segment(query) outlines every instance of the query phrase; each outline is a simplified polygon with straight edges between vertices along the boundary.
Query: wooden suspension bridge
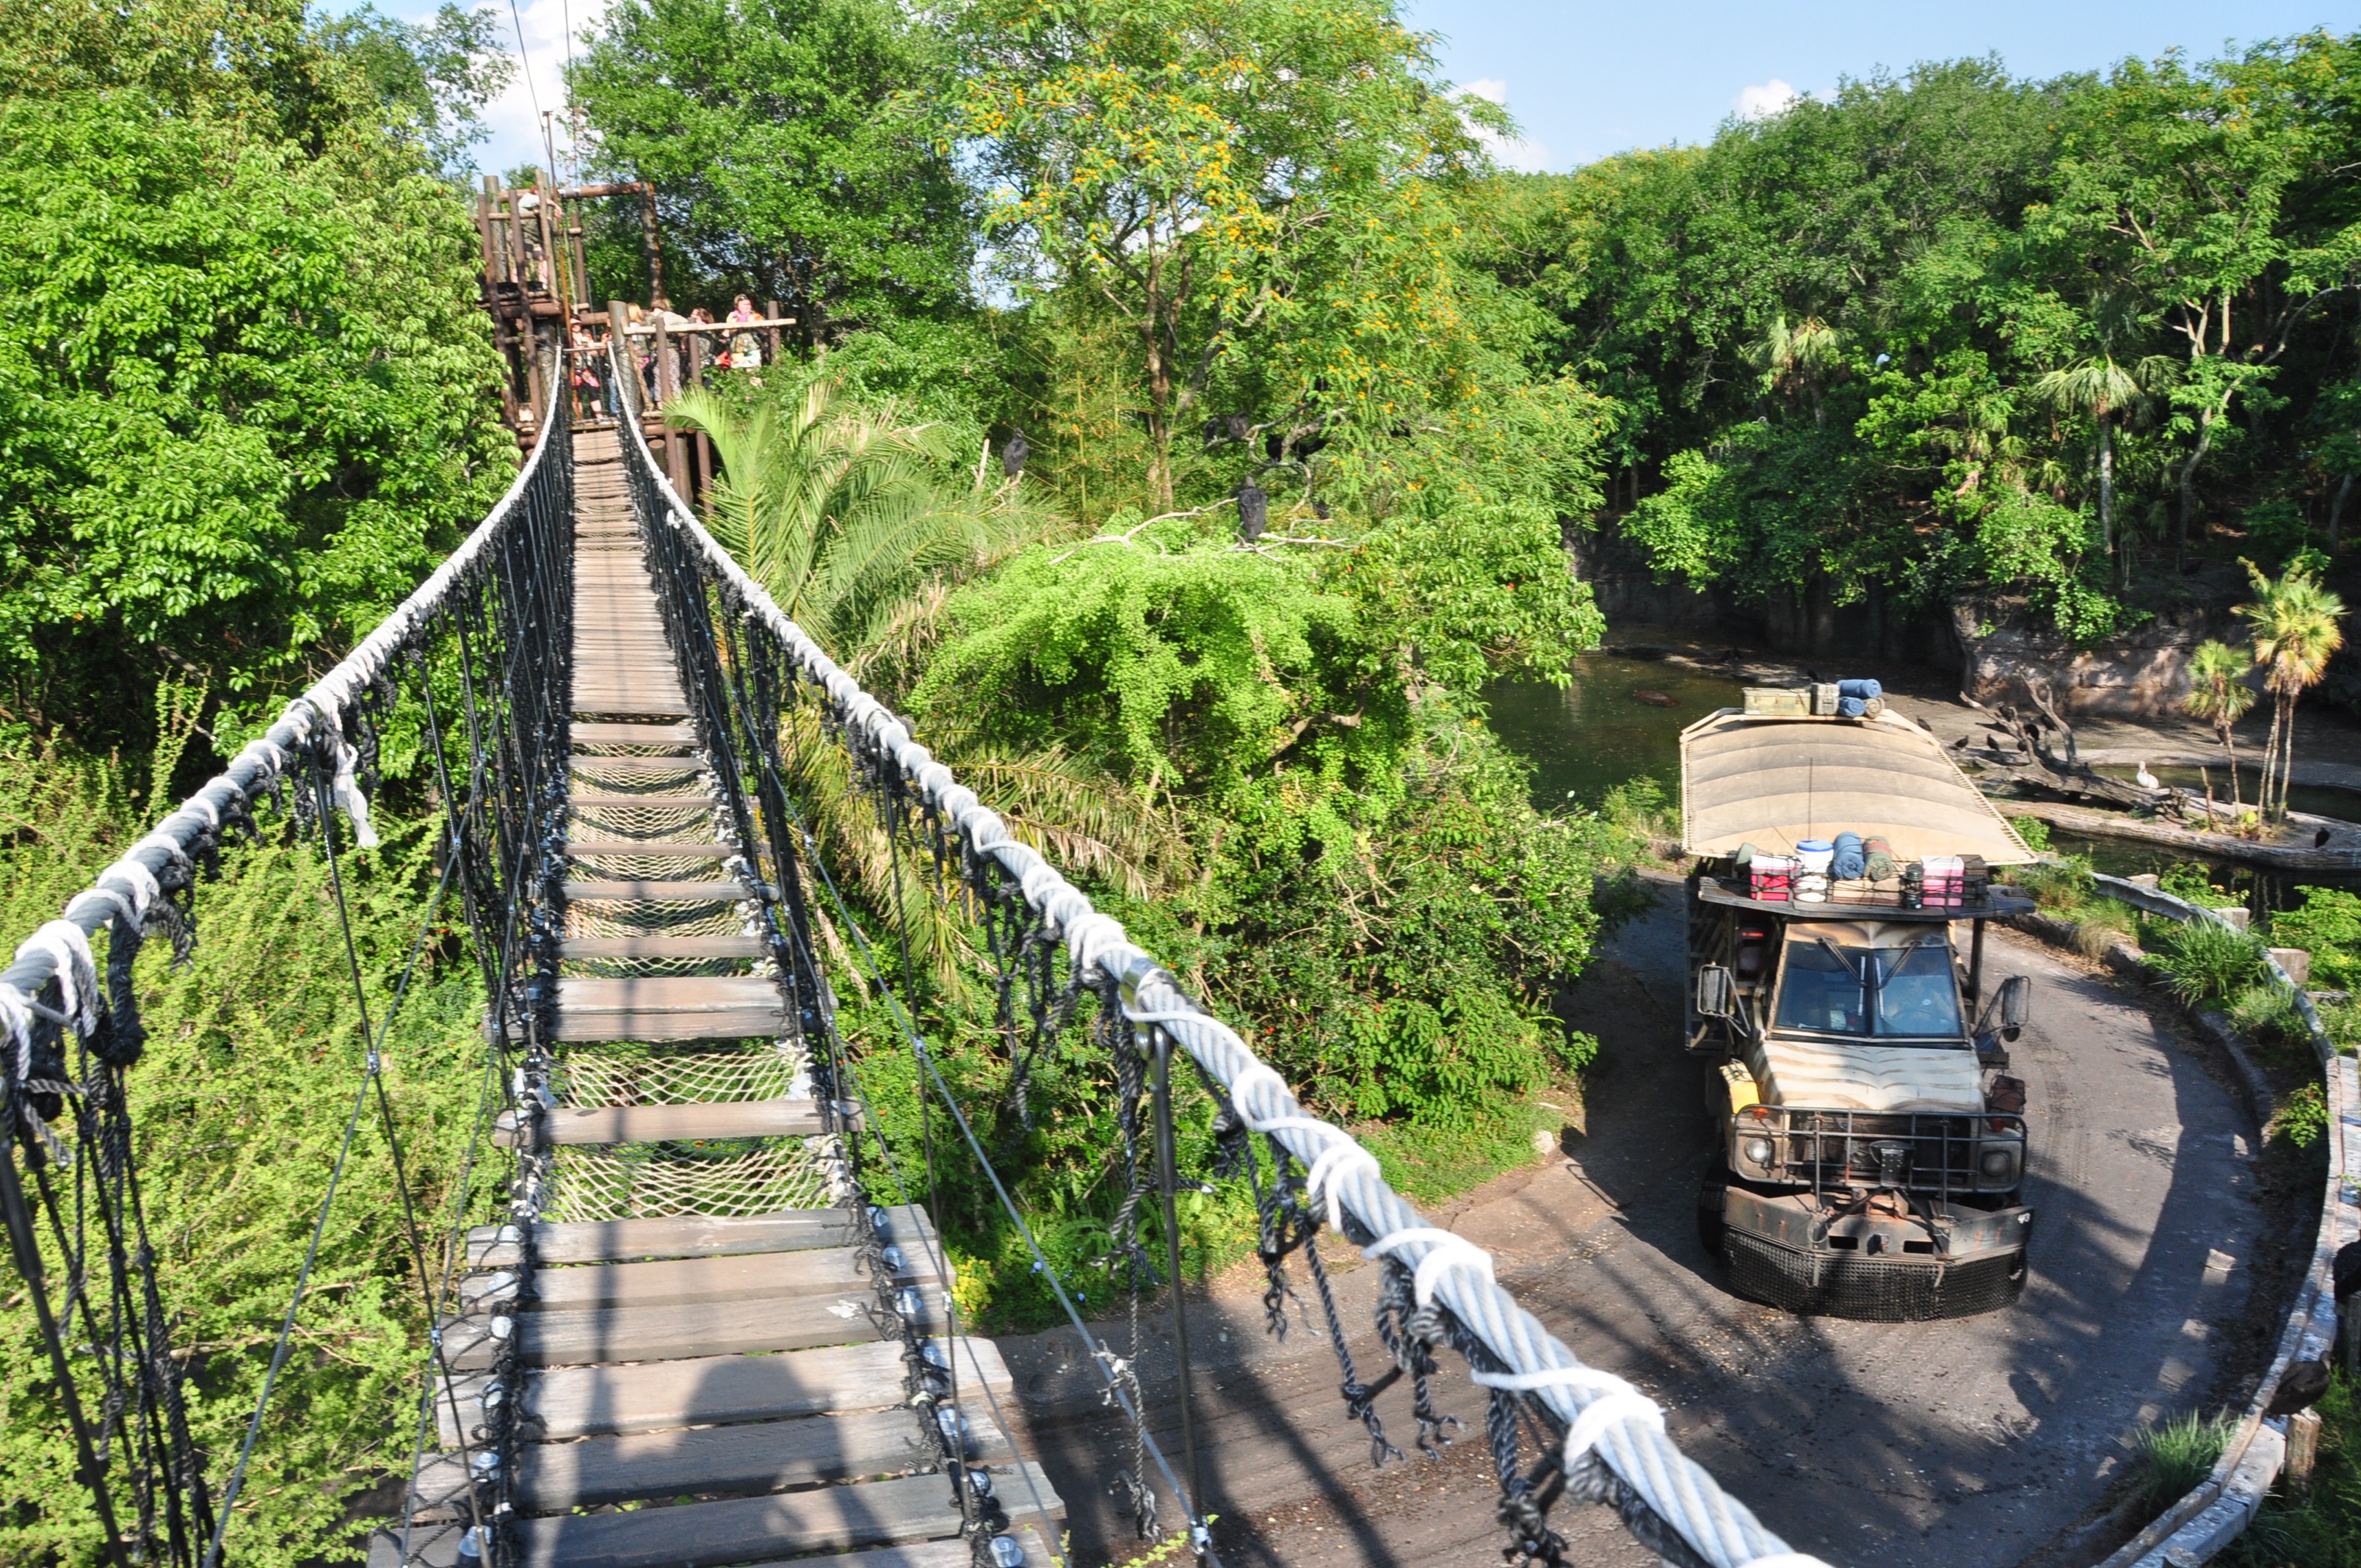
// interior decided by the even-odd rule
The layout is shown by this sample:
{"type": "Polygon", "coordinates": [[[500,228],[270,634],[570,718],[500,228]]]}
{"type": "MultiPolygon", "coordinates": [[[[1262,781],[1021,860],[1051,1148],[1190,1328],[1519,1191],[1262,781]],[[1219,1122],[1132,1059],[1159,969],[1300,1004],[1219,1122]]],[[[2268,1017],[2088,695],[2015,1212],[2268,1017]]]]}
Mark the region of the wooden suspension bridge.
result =
{"type": "MultiPolygon", "coordinates": [[[[973,1558],[951,1482],[938,1472],[905,1387],[902,1343],[878,1337],[852,1212],[823,1203],[741,1213],[747,1194],[778,1190],[763,1162],[792,1171],[823,1129],[819,1105],[780,1081],[791,1022],[758,938],[715,930],[757,892],[724,869],[735,850],[712,831],[714,795],[631,507],[613,429],[576,435],[572,755],[568,763],[566,911],[554,1033],[573,1091],[537,1118],[504,1113],[498,1136],[513,1146],[539,1135],[553,1154],[559,1212],[596,1210],[598,1217],[471,1230],[456,1313],[438,1325],[448,1382],[435,1401],[440,1446],[422,1462],[407,1502],[408,1530],[378,1532],[370,1568],[454,1568],[468,1547],[470,1475],[465,1428],[506,1398],[520,1436],[509,1478],[517,1562],[530,1568],[660,1568],[834,1555],[866,1568],[958,1568],[973,1558]],[[489,1370],[500,1340],[514,1336],[520,1387],[502,1388],[489,1370]],[[662,1084],[709,1091],[674,1098],[662,1084]]],[[[1009,1374],[988,1339],[944,1336],[948,1286],[929,1217],[913,1205],[884,1211],[884,1259],[932,1338],[926,1358],[951,1372],[963,1398],[933,1411],[986,1475],[1029,1562],[1047,1564],[1060,1530],[1057,1497],[983,1408],[989,1394],[1010,1399],[1009,1374]]]]}

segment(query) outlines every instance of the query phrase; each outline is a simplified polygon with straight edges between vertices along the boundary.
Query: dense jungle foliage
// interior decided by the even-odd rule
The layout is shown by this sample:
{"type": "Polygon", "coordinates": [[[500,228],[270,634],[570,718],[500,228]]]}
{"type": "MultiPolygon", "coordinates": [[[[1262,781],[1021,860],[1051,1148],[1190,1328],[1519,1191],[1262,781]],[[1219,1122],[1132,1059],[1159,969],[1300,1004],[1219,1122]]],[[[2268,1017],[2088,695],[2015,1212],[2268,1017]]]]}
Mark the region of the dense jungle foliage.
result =
{"type": "MultiPolygon", "coordinates": [[[[1529,1153],[1546,1090],[1595,1049],[1550,1010],[1631,895],[1619,873],[1646,848],[1643,802],[1536,810],[1479,695],[1497,675],[1559,678],[1604,628],[1565,550],[1570,532],[1619,535],[1655,570],[1756,609],[1788,600],[1986,605],[2090,641],[2205,592],[2209,563],[2337,554],[2361,447],[2358,43],[2328,35],[2030,83],[1987,61],[1932,65],[1565,176],[1500,174],[1483,151],[1500,111],[1453,90],[1387,0],[974,0],[923,10],[876,0],[616,0],[571,69],[597,176],[654,181],[676,307],[775,299],[798,321],[794,362],[720,377],[693,418],[725,453],[716,531],[944,756],[1422,1198],[1460,1190],[1529,1153]]],[[[458,181],[502,63],[491,13],[311,17],[296,4],[0,4],[0,806],[10,919],[27,931],[398,598],[489,506],[513,469],[458,181]]],[[[148,953],[151,1056],[134,1075],[157,1225],[212,1458],[234,1453],[359,1069],[318,858],[276,836],[204,890],[192,968],[148,953]]],[[[1006,1104],[1016,1049],[997,1025],[982,936],[886,844],[820,730],[792,720],[787,751],[841,883],[827,948],[881,1124],[905,1152],[917,1142],[914,1070],[880,989],[907,937],[926,1026],[1073,1288],[1104,1300],[1116,1190],[1104,1058],[1072,1047],[1037,1065],[1027,1120],[1006,1104]]],[[[248,1560],[290,1564],[349,1550],[351,1501],[405,1464],[421,1321],[380,1136],[364,1133],[322,1268],[236,1530],[248,1560]]],[[[434,930],[428,973],[390,1048],[397,1110],[423,1201],[441,1206],[477,1109],[476,986],[458,936],[434,930]]],[[[93,1552],[24,1301],[0,1297],[0,1558],[82,1562],[93,1552]]],[[[368,985],[380,1004],[427,901],[426,794],[394,770],[383,850],[350,867],[368,985]]],[[[1047,1291],[977,1172],[949,1162],[939,1205],[972,1311],[1024,1322],[1047,1291]]],[[[634,213],[593,211],[593,293],[645,299],[634,213]]],[[[1247,1211],[1225,1187],[1183,1206],[1192,1269],[1235,1256],[1247,1211]]]]}
{"type": "MultiPolygon", "coordinates": [[[[1730,123],[1708,145],[1630,153],[1563,176],[1509,178],[1474,230],[1486,266],[1553,318],[1541,364],[1574,372],[1614,403],[1612,527],[1662,573],[1754,607],[1817,591],[1842,607],[1882,590],[1898,606],[1941,606],[1966,592],[2026,606],[2030,621],[2089,641],[2204,595],[2202,564],[2246,554],[2273,565],[2306,546],[2338,549],[2361,456],[2361,369],[2354,331],[2361,320],[2361,44],[2318,33],[2203,63],[2178,55],[2047,82],[2012,80],[1996,60],[1950,62],[1856,82],[1761,121],[1730,123]]],[[[2245,584],[2231,566],[2213,574],[2233,595],[2245,584]]]]}

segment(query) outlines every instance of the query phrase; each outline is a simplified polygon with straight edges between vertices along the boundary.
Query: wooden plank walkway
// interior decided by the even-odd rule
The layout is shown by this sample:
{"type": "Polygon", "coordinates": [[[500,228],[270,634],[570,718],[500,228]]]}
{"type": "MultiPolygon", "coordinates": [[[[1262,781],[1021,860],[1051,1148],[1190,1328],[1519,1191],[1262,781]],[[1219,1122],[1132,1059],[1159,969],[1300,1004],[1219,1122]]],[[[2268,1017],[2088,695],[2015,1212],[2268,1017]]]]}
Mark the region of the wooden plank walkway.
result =
{"type": "MultiPolygon", "coordinates": [[[[438,1385],[434,1438],[410,1490],[410,1563],[456,1568],[468,1516],[467,1460],[487,1410],[505,1401],[522,1434],[510,1479],[517,1561],[530,1568],[719,1568],[823,1556],[853,1568],[967,1568],[973,1559],[938,1450],[905,1395],[904,1345],[875,1328],[876,1283],[861,1268],[855,1212],[819,1205],[741,1212],[726,1177],[738,1160],[791,1179],[822,1116],[796,1077],[795,1023],[741,903],[752,897],[707,787],[710,781],[636,532],[612,432],[577,435],[569,896],[555,1028],[563,1090],[540,1124],[555,1165],[543,1222],[471,1231],[455,1314],[439,1324],[449,1382],[438,1385]],[[491,1376],[496,1351],[516,1349],[509,1388],[491,1376]]],[[[942,1415],[965,1430],[970,1467],[988,1473],[1030,1566],[1048,1568],[1063,1507],[992,1420],[985,1389],[1013,1408],[1010,1375],[990,1341],[948,1338],[932,1224],[921,1209],[879,1210],[893,1287],[928,1335],[928,1359],[956,1362],[960,1407],[942,1415]]],[[[399,1529],[372,1536],[369,1568],[401,1568],[399,1529]]],[[[494,1127],[503,1146],[530,1135],[509,1113],[494,1127]]]]}

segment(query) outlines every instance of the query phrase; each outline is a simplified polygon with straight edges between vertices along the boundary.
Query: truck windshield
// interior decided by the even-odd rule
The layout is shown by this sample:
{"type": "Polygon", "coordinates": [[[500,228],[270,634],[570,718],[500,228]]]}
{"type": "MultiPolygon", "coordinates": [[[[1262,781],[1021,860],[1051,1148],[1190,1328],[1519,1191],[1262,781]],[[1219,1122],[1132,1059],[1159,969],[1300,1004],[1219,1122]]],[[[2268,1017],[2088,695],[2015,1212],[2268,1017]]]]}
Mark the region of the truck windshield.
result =
{"type": "Polygon", "coordinates": [[[1775,1027],[1857,1036],[1960,1038],[1962,1026],[1947,948],[1937,942],[1905,948],[1869,949],[1811,938],[1789,942],[1775,1017],[1775,1027]]]}

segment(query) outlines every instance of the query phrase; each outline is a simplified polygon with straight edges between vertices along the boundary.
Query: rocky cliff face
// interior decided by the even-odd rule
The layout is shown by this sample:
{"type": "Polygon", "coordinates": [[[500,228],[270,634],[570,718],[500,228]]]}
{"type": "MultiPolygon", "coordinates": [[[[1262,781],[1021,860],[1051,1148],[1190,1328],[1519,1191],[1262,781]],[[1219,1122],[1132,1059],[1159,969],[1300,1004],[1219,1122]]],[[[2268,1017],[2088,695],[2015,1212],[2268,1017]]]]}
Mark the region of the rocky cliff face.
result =
{"type": "Polygon", "coordinates": [[[2148,718],[2176,715],[2190,688],[2188,664],[2194,648],[2207,638],[2235,639],[2238,632],[2221,614],[2193,608],[2166,613],[2129,633],[2086,650],[2076,650],[2058,632],[2026,627],[2016,605],[1971,600],[1949,606],[1950,625],[1961,652],[1961,694],[1982,703],[2021,701],[2036,686],[2061,713],[2148,718]]]}

